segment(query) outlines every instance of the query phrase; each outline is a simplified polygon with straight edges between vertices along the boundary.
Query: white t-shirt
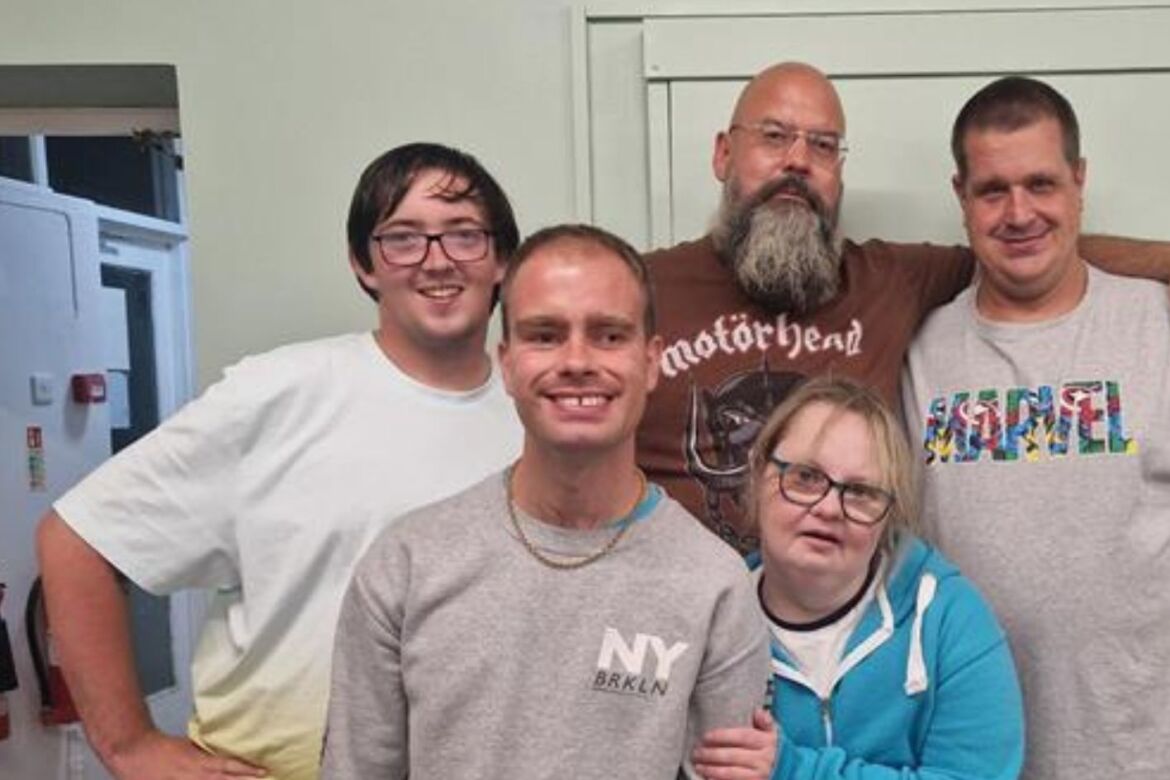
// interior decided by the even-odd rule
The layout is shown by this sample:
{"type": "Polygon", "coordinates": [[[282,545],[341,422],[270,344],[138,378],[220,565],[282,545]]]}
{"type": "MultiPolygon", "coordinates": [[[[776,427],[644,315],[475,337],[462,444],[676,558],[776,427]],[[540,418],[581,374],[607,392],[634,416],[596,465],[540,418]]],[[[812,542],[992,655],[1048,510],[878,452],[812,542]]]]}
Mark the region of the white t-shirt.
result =
{"type": "Polygon", "coordinates": [[[188,731],[197,743],[266,766],[276,778],[315,778],[324,723],[333,636],[340,602],[360,553],[391,518],[469,486],[513,459],[520,450],[522,431],[496,373],[483,386],[468,392],[443,392],[413,381],[384,356],[370,333],[361,333],[287,346],[240,362],[226,371],[224,379],[132,447],[106,463],[54,505],[56,510],[84,539],[139,585],[158,594],[191,587],[216,590],[192,663],[195,710],[188,731]]]}
{"type": "MultiPolygon", "coordinates": [[[[854,606],[837,620],[818,629],[801,631],[782,627],[769,617],[766,622],[774,639],[788,652],[795,666],[805,678],[806,683],[822,701],[829,699],[839,677],[840,666],[848,640],[859,624],[863,615],[875,596],[877,585],[885,575],[885,560],[883,556],[878,569],[870,579],[863,594],[854,606]]],[[[762,567],[757,571],[762,575],[762,567]]]]}

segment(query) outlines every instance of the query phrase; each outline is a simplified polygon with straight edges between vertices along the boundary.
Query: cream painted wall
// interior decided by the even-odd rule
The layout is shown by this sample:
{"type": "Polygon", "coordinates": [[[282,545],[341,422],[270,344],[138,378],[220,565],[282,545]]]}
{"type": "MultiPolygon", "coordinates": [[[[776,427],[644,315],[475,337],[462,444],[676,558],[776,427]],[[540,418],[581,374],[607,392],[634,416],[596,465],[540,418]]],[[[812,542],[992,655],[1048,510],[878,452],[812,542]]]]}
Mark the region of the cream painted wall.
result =
{"type": "Polygon", "coordinates": [[[375,309],[354,284],[345,259],[344,218],[352,188],[364,164],[388,147],[412,140],[439,140],[474,152],[510,193],[523,232],[574,216],[572,151],[569,0],[334,0],[93,0],[0,0],[0,64],[161,63],[177,66],[189,209],[197,379],[200,388],[217,378],[222,368],[242,355],[296,339],[374,326],[375,309]]]}

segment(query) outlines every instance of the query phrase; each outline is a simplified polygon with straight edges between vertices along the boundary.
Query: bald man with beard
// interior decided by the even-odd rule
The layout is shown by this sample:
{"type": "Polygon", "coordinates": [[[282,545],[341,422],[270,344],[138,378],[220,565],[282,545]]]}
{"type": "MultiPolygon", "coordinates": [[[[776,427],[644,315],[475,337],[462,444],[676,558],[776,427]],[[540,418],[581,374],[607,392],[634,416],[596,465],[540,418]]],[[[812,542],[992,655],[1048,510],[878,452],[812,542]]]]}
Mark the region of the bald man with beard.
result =
{"type": "MultiPolygon", "coordinates": [[[[846,150],[844,110],[834,87],[820,71],[804,63],[782,63],[764,70],[750,81],[738,98],[729,127],[716,135],[712,167],[724,189],[710,234],[646,256],[655,285],[661,335],[665,340],[660,381],[638,431],[638,462],[650,476],[728,543],[745,552],[758,547],[756,533],[745,525],[739,501],[749,447],[763,421],[794,384],[813,374],[838,373],[872,385],[897,407],[899,373],[908,345],[928,311],[952,299],[971,280],[975,260],[968,248],[841,239],[837,231],[846,150]]],[[[1103,237],[1081,237],[1081,254],[1113,272],[1170,278],[1170,247],[1164,244],[1103,237]]]]}

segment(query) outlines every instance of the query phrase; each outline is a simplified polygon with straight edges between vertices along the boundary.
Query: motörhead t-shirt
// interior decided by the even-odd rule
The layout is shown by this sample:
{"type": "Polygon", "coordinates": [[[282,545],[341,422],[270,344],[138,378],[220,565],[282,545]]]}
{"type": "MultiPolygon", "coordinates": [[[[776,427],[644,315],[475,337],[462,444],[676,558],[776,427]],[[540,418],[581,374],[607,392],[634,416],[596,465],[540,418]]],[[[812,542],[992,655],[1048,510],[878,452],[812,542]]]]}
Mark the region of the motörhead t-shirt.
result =
{"type": "Polygon", "coordinates": [[[973,258],[966,248],[885,243],[874,239],[859,245],[846,240],[842,249],[842,280],[838,296],[806,316],[768,311],[741,292],[726,264],[717,257],[710,236],[646,255],[655,288],[660,333],[664,340],[661,375],[638,432],[638,460],[649,476],[723,539],[744,552],[759,546],[756,532],[745,525],[740,493],[745,478],[748,449],[771,411],[797,383],[809,376],[831,373],[848,376],[876,387],[895,410],[898,406],[897,384],[907,346],[927,312],[952,298],[972,278],[973,258]]]}

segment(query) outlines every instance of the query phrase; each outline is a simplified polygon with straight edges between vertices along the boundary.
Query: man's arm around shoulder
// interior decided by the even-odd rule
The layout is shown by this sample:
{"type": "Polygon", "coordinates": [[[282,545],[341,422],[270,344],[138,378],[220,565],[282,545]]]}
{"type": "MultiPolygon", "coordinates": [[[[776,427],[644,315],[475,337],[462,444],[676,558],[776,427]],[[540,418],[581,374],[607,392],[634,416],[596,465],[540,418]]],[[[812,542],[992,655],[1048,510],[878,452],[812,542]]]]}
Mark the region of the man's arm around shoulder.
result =
{"type": "Polygon", "coordinates": [[[184,738],[169,736],[155,729],[144,702],[135,672],[125,596],[112,566],[56,513],[50,510],[37,528],[37,552],[54,644],[91,745],[108,769],[120,780],[214,779],[237,777],[264,777],[266,772],[238,760],[209,754],[184,738]]]}
{"type": "Polygon", "coordinates": [[[1170,284],[1170,242],[1117,237],[1104,235],[1081,235],[1078,242],[1078,251],[1088,262],[1103,271],[1119,275],[1150,279],[1170,284]]]}

